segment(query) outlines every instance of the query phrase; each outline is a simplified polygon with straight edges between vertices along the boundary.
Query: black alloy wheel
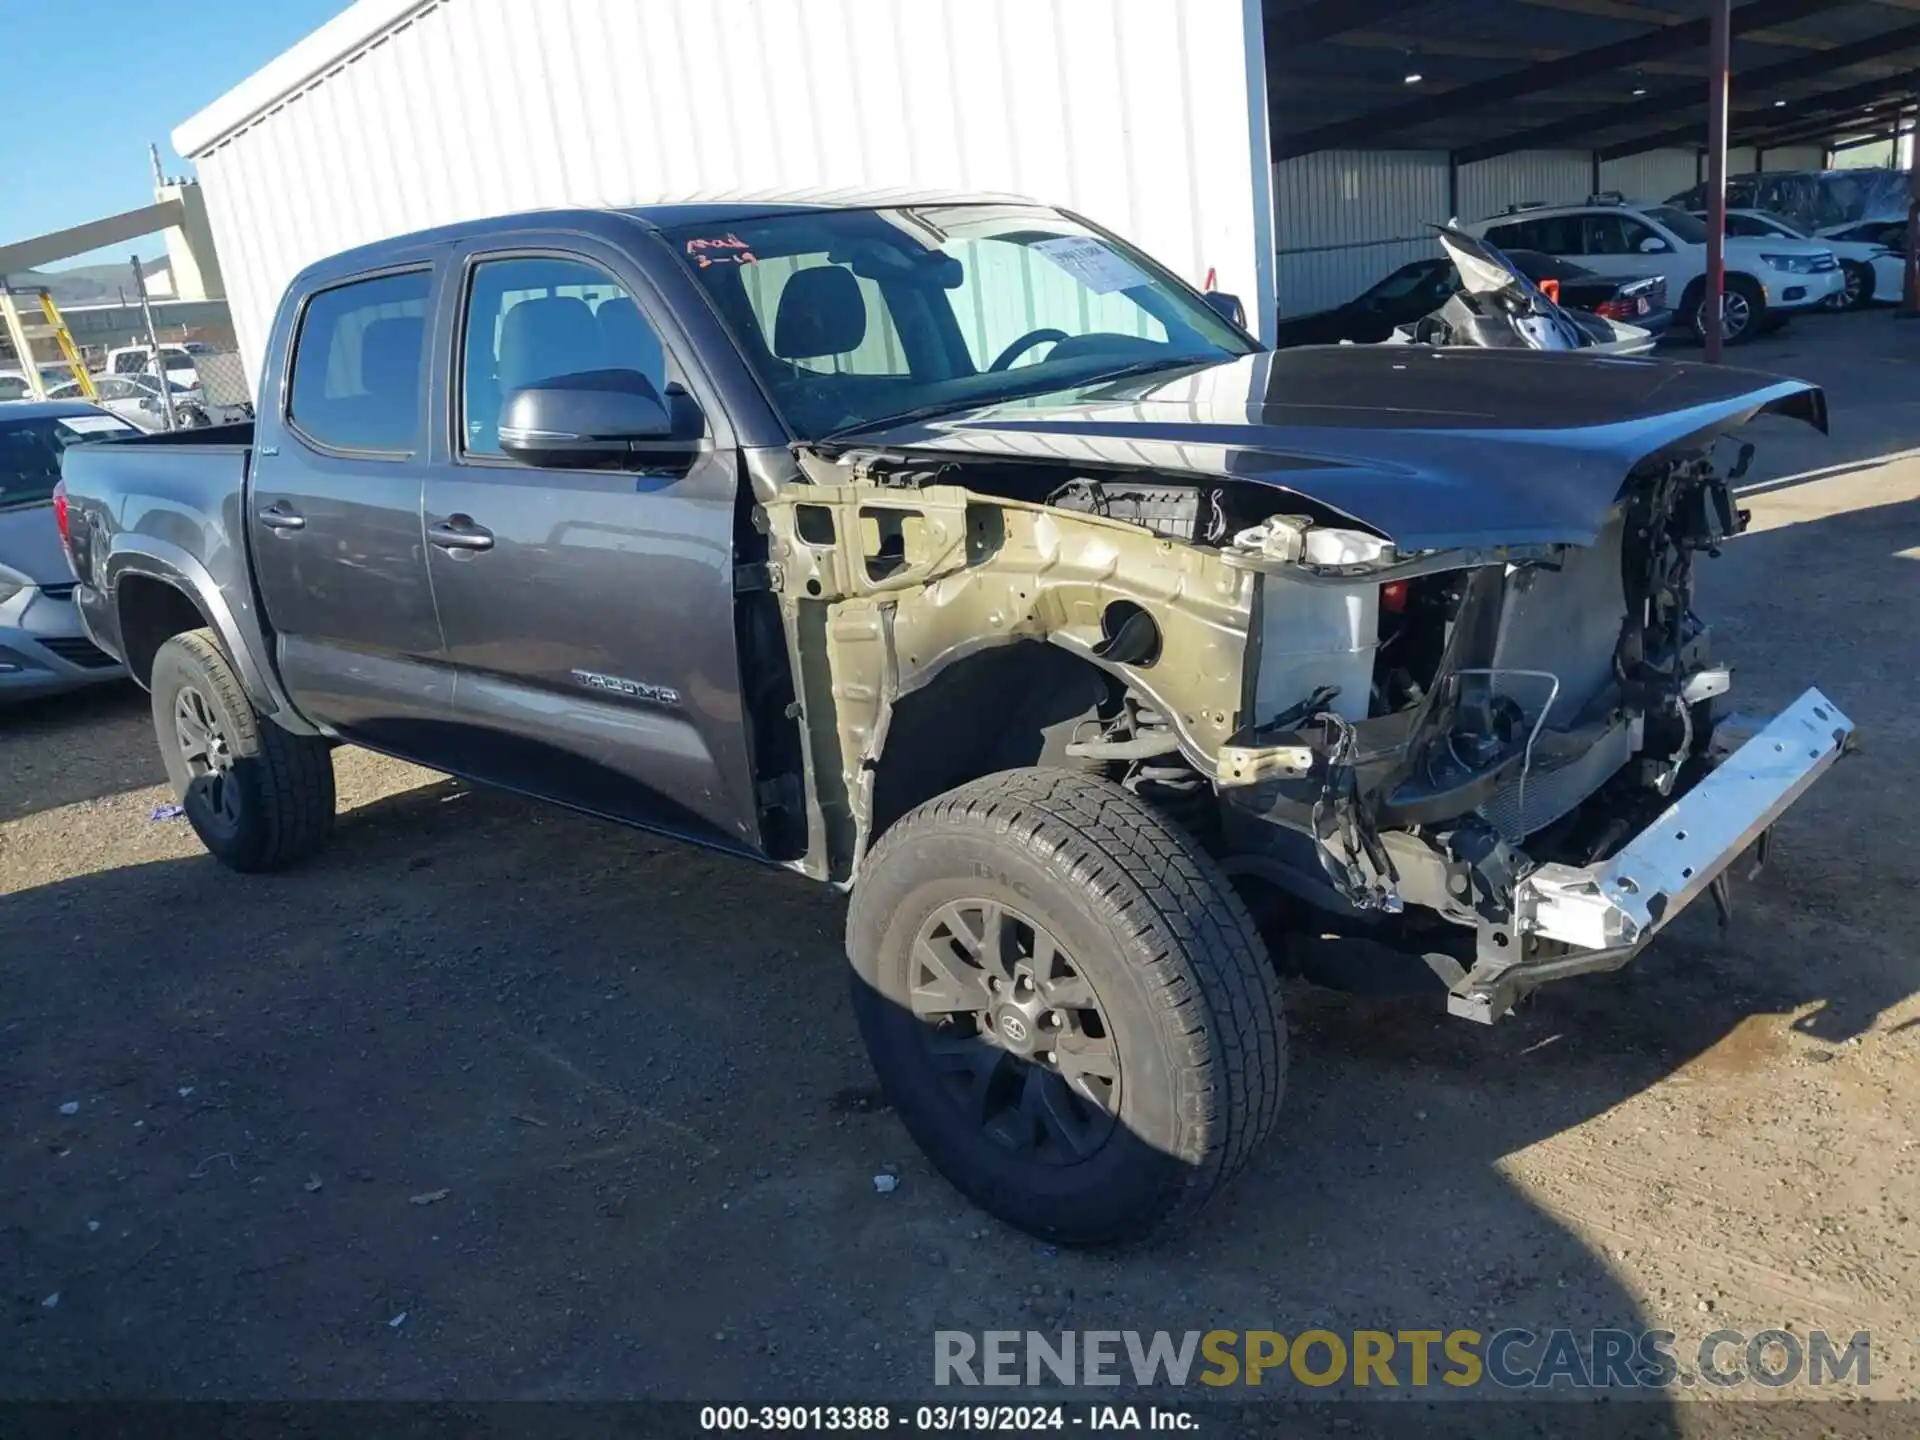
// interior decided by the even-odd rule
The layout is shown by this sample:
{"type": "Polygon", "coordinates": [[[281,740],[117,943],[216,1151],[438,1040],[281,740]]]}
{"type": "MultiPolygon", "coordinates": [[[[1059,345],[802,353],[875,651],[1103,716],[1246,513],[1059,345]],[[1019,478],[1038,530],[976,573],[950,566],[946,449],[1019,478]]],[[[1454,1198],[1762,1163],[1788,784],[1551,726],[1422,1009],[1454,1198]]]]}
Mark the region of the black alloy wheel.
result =
{"type": "Polygon", "coordinates": [[[174,701],[174,733],[182,763],[206,799],[206,814],[230,831],[239,827],[242,800],[240,788],[233,776],[235,757],[231,742],[224,732],[217,709],[190,683],[179,688],[174,701]]]}
{"type": "Polygon", "coordinates": [[[1050,1165],[1076,1164],[1095,1154],[1110,1138],[1120,1106],[1121,1068],[1117,1048],[1095,990],[1056,937],[1025,915],[988,899],[962,899],[943,905],[924,922],[911,950],[911,1006],[922,1025],[927,1056],[954,1105],[994,1142],[1019,1155],[1050,1165]]]}

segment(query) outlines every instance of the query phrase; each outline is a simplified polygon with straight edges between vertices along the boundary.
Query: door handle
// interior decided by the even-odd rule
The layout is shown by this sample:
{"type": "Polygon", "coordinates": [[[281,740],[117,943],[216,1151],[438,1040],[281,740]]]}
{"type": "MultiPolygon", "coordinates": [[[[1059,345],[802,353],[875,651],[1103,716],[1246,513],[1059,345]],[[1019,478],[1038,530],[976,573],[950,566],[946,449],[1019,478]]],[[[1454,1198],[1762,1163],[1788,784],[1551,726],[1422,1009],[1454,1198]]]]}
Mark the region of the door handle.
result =
{"type": "Polygon", "coordinates": [[[283,508],[278,502],[259,512],[258,517],[262,525],[277,532],[291,532],[303,529],[306,523],[304,517],[283,508]]]}
{"type": "Polygon", "coordinates": [[[490,550],[495,542],[491,532],[475,524],[468,516],[456,514],[443,523],[429,527],[427,537],[431,544],[448,552],[476,552],[490,550]]]}

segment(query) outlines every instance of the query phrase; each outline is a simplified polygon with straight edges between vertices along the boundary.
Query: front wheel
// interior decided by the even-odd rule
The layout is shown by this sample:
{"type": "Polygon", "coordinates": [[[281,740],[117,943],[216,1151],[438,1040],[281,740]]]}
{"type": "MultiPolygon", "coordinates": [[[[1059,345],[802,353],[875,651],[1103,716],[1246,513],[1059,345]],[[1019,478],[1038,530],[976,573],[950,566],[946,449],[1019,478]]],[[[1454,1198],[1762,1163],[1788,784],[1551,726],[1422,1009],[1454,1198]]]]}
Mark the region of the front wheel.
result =
{"type": "Polygon", "coordinates": [[[1873,268],[1864,262],[1845,260],[1842,264],[1844,288],[1822,302],[1822,308],[1833,311],[1859,310],[1867,307],[1873,299],[1876,277],[1873,268]]]}
{"type": "Polygon", "coordinates": [[[317,851],[329,836],[336,806],[329,742],[319,737],[295,735],[256,714],[233,668],[209,631],[203,629],[172,636],[156,652],[150,676],[152,715],[168,777],[192,827],[209,852],[234,871],[251,872],[281,869],[317,851]]]}
{"type": "MultiPolygon", "coordinates": [[[[1765,294],[1757,282],[1744,275],[1730,275],[1725,278],[1722,300],[1722,342],[1729,346],[1747,344],[1761,332],[1767,321],[1768,310],[1765,294]]],[[[1697,281],[1688,289],[1683,306],[1685,322],[1689,324],[1697,338],[1705,339],[1707,315],[1704,300],[1704,284],[1697,281]]]]}
{"type": "Polygon", "coordinates": [[[1019,770],[993,775],[928,802],[888,829],[867,859],[851,905],[847,933],[857,1017],[883,1087],[910,1134],[950,1182],[993,1215],[1040,1237],[1074,1245],[1137,1240],[1187,1217],[1243,1166],[1273,1125],[1281,1102],[1287,1045],[1277,978],[1246,910],[1212,860],[1189,837],[1118,784],[1068,771],[1019,770]]]}

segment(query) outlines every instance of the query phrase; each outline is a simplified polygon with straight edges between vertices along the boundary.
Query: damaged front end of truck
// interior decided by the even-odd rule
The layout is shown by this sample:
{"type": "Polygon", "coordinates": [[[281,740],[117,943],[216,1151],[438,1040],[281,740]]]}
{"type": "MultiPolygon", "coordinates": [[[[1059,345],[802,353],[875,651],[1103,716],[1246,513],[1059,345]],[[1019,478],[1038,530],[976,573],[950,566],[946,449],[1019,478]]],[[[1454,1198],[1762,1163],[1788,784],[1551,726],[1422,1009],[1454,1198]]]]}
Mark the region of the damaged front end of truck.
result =
{"type": "MultiPolygon", "coordinates": [[[[763,491],[757,510],[785,632],[806,769],[806,870],[852,884],[869,844],[905,807],[999,763],[1055,763],[1104,772],[1181,821],[1302,951],[1330,944],[1414,960],[1458,1015],[1492,1022],[1540,983],[1624,964],[1698,896],[1729,907],[1728,875],[1761,862],[1773,823],[1848,747],[1853,726],[1817,689],[1757,728],[1724,718],[1732,679],[1694,605],[1695,570],[1746,524],[1732,492],[1752,452],[1725,432],[1766,410],[1825,426],[1824,398],[1810,386],[1693,367],[1653,366],[1625,378],[1576,361],[1566,378],[1614,388],[1580,424],[1274,400],[1226,418],[1192,387],[1041,410],[1034,407],[794,449],[801,481],[763,491]],[[996,751],[990,737],[1018,732],[1025,748],[996,751]]],[[[1311,351],[1321,384],[1350,361],[1311,351]]],[[[1284,376],[1262,374],[1260,391],[1280,395],[1284,376]]]]}

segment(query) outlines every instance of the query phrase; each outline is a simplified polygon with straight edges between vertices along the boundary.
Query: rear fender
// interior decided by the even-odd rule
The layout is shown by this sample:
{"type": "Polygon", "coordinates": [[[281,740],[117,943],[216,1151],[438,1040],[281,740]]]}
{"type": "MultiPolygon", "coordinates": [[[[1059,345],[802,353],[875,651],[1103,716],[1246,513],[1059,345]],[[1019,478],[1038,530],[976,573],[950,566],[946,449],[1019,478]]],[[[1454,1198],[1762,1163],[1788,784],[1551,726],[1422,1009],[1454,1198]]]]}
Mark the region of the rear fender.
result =
{"type": "Polygon", "coordinates": [[[146,533],[123,532],[113,537],[101,571],[99,587],[116,616],[116,628],[124,635],[124,616],[119,615],[121,580],[138,575],[165,583],[186,596],[211,628],[233,664],[255,709],[294,734],[320,733],[297,713],[272,670],[269,644],[248,596],[243,611],[238,611],[203,563],[184,548],[146,533]]]}

